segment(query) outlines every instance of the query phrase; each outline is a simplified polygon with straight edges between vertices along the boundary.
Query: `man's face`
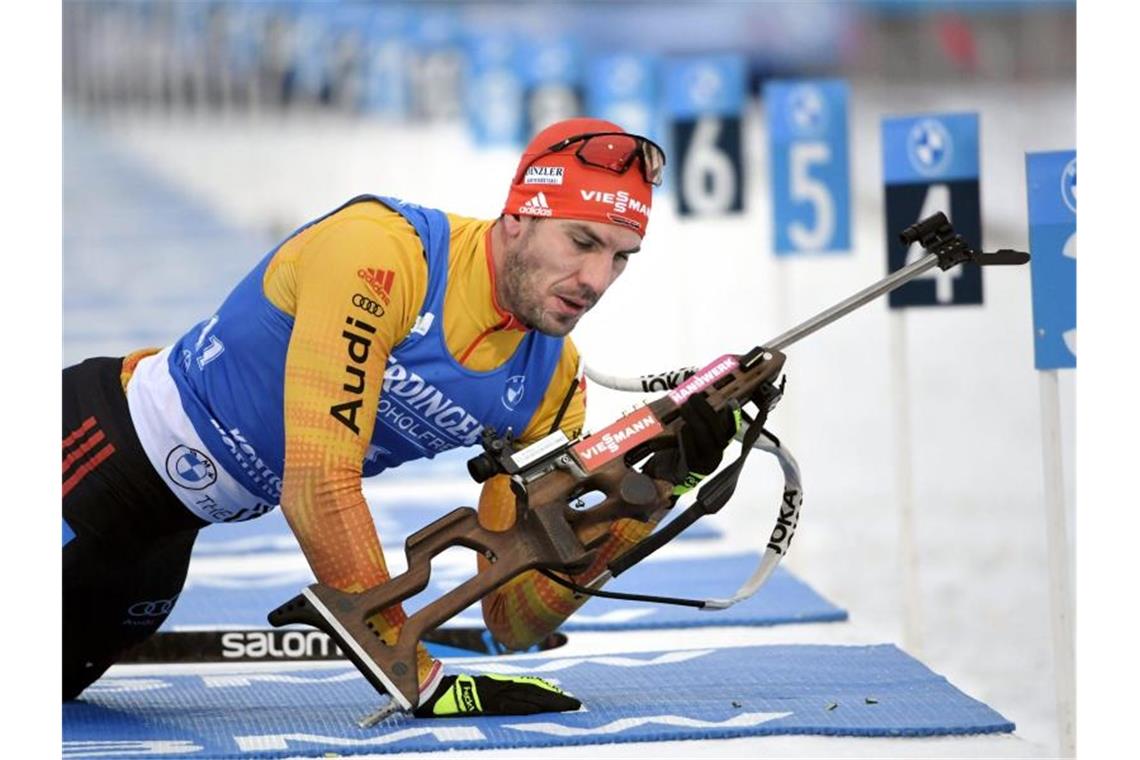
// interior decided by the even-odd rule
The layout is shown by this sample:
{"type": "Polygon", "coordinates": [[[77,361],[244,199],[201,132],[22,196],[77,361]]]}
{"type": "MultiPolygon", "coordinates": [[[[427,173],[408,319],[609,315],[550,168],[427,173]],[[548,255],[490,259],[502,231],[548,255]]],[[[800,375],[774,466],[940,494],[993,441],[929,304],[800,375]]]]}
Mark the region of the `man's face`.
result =
{"type": "Polygon", "coordinates": [[[564,336],[570,332],[584,313],[591,308],[624,270],[630,256],[640,248],[641,239],[635,232],[626,228],[604,223],[562,219],[539,219],[520,217],[514,234],[507,235],[501,289],[502,303],[526,326],[551,336],[564,336]]]}

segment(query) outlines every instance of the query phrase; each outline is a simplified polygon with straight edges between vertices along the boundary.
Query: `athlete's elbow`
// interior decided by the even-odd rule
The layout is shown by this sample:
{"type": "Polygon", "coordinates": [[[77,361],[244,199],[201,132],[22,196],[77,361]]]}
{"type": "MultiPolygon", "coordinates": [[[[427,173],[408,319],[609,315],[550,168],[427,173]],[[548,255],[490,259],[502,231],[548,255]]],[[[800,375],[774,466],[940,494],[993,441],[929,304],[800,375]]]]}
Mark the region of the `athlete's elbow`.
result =
{"type": "Polygon", "coordinates": [[[536,637],[523,630],[511,617],[505,597],[501,590],[496,590],[483,599],[483,619],[488,630],[496,641],[508,650],[519,651],[528,649],[543,636],[536,637]]]}

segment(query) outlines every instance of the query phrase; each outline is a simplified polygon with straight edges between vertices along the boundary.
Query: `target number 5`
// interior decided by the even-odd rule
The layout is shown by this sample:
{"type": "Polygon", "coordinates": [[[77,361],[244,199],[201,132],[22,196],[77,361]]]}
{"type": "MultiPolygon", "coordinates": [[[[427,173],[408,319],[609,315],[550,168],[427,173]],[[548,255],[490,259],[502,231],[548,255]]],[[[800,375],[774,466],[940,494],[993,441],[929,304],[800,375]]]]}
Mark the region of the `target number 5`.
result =
{"type": "Polygon", "coordinates": [[[831,159],[831,148],[824,142],[797,142],[790,148],[790,193],[794,201],[810,203],[814,210],[814,226],[809,228],[798,220],[793,221],[788,228],[789,238],[796,247],[802,250],[817,250],[829,247],[835,230],[835,203],[826,185],[810,175],[812,165],[827,164],[831,159]]]}

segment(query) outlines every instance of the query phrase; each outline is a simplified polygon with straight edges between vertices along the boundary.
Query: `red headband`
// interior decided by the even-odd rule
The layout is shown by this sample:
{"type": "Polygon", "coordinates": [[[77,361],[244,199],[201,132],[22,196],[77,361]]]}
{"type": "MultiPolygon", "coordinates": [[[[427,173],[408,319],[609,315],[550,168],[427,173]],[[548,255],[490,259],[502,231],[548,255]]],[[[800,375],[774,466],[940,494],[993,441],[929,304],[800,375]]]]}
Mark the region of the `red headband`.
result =
{"type": "Polygon", "coordinates": [[[599,132],[625,132],[619,125],[599,119],[577,118],[555,123],[538,133],[531,141],[522,155],[502,213],[506,214],[575,219],[619,225],[633,230],[643,238],[647,229],[653,189],[635,164],[621,174],[584,164],[576,157],[574,144],[557,153],[546,153],[551,146],[576,135],[599,132]]]}

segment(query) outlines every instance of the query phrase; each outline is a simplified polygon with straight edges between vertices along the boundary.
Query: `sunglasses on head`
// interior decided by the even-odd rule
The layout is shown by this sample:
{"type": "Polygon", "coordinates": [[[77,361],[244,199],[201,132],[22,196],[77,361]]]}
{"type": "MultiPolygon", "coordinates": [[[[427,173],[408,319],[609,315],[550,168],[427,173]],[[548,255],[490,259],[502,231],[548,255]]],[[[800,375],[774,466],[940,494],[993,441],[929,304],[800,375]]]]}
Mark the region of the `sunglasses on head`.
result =
{"type": "Polygon", "coordinates": [[[575,144],[581,143],[574,153],[578,160],[585,165],[606,170],[619,175],[626,173],[635,161],[639,162],[644,180],[654,186],[661,186],[666,158],[660,146],[645,137],[621,132],[593,132],[568,137],[548,147],[520,169],[513,183],[518,184],[529,167],[542,157],[565,150],[575,144]]]}

